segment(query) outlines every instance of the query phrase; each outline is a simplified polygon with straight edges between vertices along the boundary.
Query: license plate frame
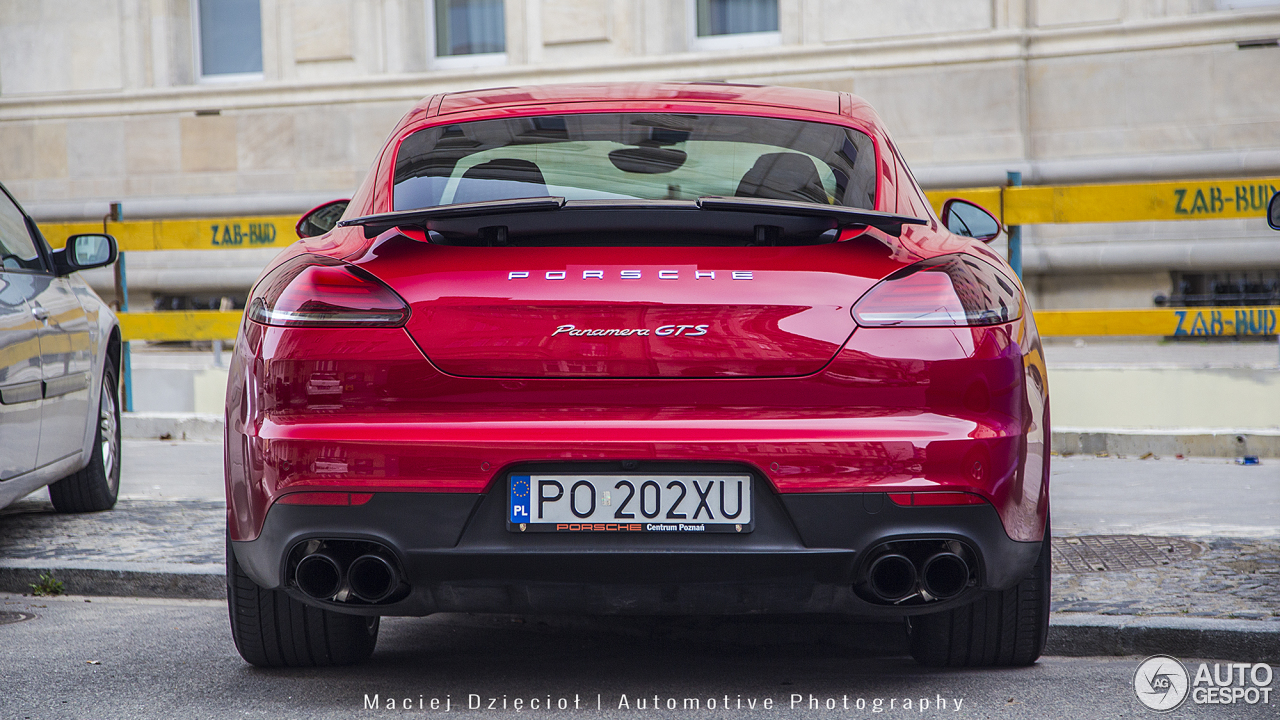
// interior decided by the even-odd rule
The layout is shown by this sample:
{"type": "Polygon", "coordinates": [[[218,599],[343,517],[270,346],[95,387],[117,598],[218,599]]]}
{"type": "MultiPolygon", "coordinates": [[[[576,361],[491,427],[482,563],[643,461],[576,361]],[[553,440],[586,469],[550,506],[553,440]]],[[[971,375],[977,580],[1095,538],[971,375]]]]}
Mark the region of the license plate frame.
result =
{"type": "Polygon", "coordinates": [[[754,530],[757,479],[749,473],[600,473],[515,472],[508,475],[505,481],[507,530],[516,533],[703,534],[708,533],[746,534],[754,530]],[[736,502],[737,514],[731,516],[723,511],[733,509],[736,502]],[[651,517],[649,513],[656,503],[657,511],[651,517]]]}

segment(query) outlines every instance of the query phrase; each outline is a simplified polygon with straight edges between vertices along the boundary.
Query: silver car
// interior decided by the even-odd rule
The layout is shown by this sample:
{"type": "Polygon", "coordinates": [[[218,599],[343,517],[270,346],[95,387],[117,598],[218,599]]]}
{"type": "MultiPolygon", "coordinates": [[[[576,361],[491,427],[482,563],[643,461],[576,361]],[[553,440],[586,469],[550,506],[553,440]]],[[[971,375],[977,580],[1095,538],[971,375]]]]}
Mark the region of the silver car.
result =
{"type": "Polygon", "coordinates": [[[75,235],[68,239],[64,249],[51,250],[36,225],[0,184],[0,508],[47,484],[55,508],[63,513],[108,510],[116,503],[120,474],[120,410],[119,393],[121,334],[115,314],[76,273],[80,270],[109,265],[117,259],[116,241],[107,234],[75,235]]]}

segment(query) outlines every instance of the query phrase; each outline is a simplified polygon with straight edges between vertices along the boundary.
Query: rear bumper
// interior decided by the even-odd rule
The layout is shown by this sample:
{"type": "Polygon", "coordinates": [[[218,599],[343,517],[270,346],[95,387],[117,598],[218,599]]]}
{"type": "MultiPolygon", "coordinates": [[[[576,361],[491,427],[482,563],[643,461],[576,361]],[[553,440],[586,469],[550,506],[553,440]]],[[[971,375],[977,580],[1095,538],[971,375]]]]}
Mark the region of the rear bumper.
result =
{"type": "Polygon", "coordinates": [[[504,493],[378,493],[367,505],[334,507],[274,504],[256,540],[232,542],[239,563],[259,585],[281,589],[309,604],[350,613],[418,616],[442,611],[521,613],[660,614],[829,613],[880,616],[932,612],[969,602],[980,591],[1007,588],[1031,572],[1041,543],[1010,540],[993,506],[899,507],[880,493],[777,494],[765,489],[756,496],[756,531],[742,535],[704,535],[520,534],[506,530],[504,493]],[[977,584],[953,599],[913,607],[885,606],[863,600],[852,588],[864,568],[867,551],[885,541],[912,538],[944,538],[964,541],[977,555],[977,584]],[[409,589],[394,603],[372,606],[312,600],[296,589],[287,575],[289,551],[309,539],[367,540],[383,544],[396,556],[409,589]]]}
{"type": "Polygon", "coordinates": [[[1028,463],[1028,454],[1041,458],[1044,451],[1007,418],[1001,423],[927,411],[825,417],[680,419],[666,420],[531,421],[517,416],[507,421],[431,422],[419,418],[383,415],[375,421],[332,413],[325,417],[267,418],[251,436],[228,432],[229,500],[233,509],[231,538],[248,541],[257,535],[273,502],[290,492],[318,490],[359,492],[456,493],[477,496],[490,491],[511,468],[533,463],[569,463],[581,470],[591,464],[616,464],[627,461],[705,465],[730,463],[757,474],[762,484],[784,495],[809,493],[960,491],[979,494],[995,507],[1010,537],[1029,542],[1041,537],[1045,503],[1040,463],[1028,463]]]}

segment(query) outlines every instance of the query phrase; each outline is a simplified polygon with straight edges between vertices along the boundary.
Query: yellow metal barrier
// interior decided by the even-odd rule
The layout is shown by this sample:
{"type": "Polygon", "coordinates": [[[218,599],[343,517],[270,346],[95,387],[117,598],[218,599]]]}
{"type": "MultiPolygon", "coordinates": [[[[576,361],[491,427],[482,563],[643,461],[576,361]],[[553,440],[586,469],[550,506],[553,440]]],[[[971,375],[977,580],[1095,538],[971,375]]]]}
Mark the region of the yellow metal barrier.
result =
{"type": "Polygon", "coordinates": [[[186,311],[178,312],[119,313],[121,331],[124,341],[148,340],[153,341],[225,340],[236,338],[242,316],[242,312],[218,311],[186,311]]]}
{"type": "MultiPolygon", "coordinates": [[[[986,207],[1008,225],[1150,221],[1263,217],[1270,197],[1280,188],[1280,178],[1148,183],[970,188],[927,192],[929,201],[939,213],[946,199],[958,196],[986,207]]],[[[1035,314],[1041,334],[1048,337],[1098,335],[1173,336],[1271,335],[1277,332],[1276,308],[1233,307],[1229,308],[1115,310],[1043,311],[1035,314]]],[[[295,216],[249,217],[173,220],[143,220],[108,223],[107,230],[118,239],[121,251],[163,250],[281,248],[295,241],[295,216]]],[[[124,339],[164,341],[230,339],[236,336],[242,314],[238,312],[199,311],[163,313],[121,313],[120,318],[124,339]]],[[[67,235],[102,231],[102,223],[43,223],[42,230],[56,247],[67,235]]]]}
{"type": "MultiPolygon", "coordinates": [[[[217,250],[267,248],[282,248],[298,240],[294,227],[299,219],[295,216],[264,216],[255,217],[171,220],[142,220],[107,223],[107,231],[117,239],[120,251],[173,250],[217,250]]],[[[41,223],[40,228],[53,247],[60,247],[65,238],[73,234],[102,232],[104,223],[98,222],[81,223],[41,223]]]]}
{"type": "MultiPolygon", "coordinates": [[[[1131,310],[1096,310],[1040,311],[1034,314],[1041,335],[1046,337],[1077,336],[1186,336],[1207,337],[1276,335],[1279,307],[1222,307],[1131,310]]],[[[121,313],[120,320],[124,340],[176,341],[191,340],[227,340],[235,338],[242,318],[242,312],[194,311],[184,312],[121,313]]]]}
{"type": "Polygon", "coordinates": [[[1277,314],[1279,307],[1222,307],[1116,310],[1037,311],[1034,315],[1041,335],[1046,337],[1063,336],[1184,336],[1209,337],[1275,335],[1277,331],[1277,314]]]}
{"type": "MultiPolygon", "coordinates": [[[[927,192],[929,201],[939,213],[946,198],[963,197],[987,208],[1008,225],[1146,221],[1264,217],[1268,200],[1280,187],[1280,177],[1244,180],[1219,180],[1131,184],[968,188],[927,192]]],[[[118,239],[121,251],[159,250],[281,248],[295,242],[295,215],[175,220],[143,220],[108,223],[107,230],[118,239]]],[[[101,232],[102,222],[41,224],[44,234],[56,248],[71,234],[101,232]]]]}
{"type": "Polygon", "coordinates": [[[985,207],[1010,225],[1152,221],[1265,217],[1268,202],[1280,186],[1280,177],[1242,180],[1215,180],[1130,184],[1003,187],[933,191],[926,194],[937,212],[948,197],[964,197],[985,207]]]}

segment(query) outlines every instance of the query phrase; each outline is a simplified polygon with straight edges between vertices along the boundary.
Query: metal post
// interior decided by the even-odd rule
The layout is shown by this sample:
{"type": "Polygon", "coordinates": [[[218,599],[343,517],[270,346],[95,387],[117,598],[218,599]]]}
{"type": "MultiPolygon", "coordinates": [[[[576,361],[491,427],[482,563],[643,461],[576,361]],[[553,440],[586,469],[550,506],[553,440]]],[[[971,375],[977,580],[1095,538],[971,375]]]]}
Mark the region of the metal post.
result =
{"type": "MultiPolygon", "coordinates": [[[[125,253],[118,250],[118,259],[114,269],[117,304],[118,311],[122,313],[128,313],[128,297],[125,253]]],[[[124,411],[129,412],[133,411],[132,392],[131,363],[131,343],[125,340],[122,344],[121,370],[124,401],[124,411]]],[[[112,202],[109,206],[109,212],[103,219],[103,233],[108,234],[108,221],[123,222],[123,208],[121,202],[112,202]]]]}
{"type": "MultiPolygon", "coordinates": [[[[1008,233],[1008,262],[1018,277],[1022,280],[1022,241],[1020,225],[1008,225],[1007,229],[1008,233]]],[[[1020,187],[1022,183],[1022,177],[1020,172],[1010,171],[1007,174],[1007,183],[1009,187],[1020,187]]]]}
{"type": "MultiPolygon", "coordinates": [[[[131,342],[125,341],[122,345],[122,380],[124,395],[124,408],[126,412],[133,412],[133,401],[131,369],[131,342]]],[[[125,253],[119,251],[116,270],[118,283],[120,288],[119,305],[120,312],[128,313],[127,279],[125,253]]]]}

